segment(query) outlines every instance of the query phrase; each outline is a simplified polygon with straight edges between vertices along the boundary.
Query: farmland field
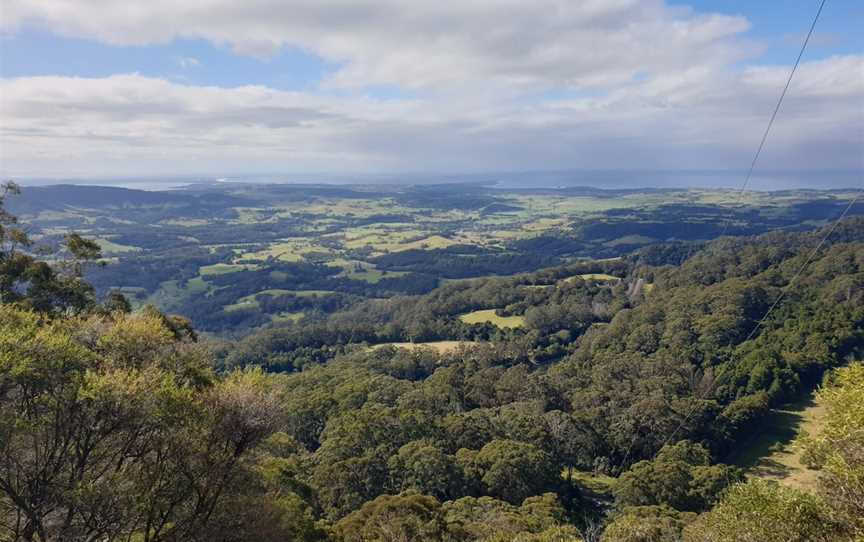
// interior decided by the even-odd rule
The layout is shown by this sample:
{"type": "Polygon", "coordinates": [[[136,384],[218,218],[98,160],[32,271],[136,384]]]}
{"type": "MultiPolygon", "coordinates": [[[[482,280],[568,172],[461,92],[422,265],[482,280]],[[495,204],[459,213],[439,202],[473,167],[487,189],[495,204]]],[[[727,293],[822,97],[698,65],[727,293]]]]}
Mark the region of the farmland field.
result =
{"type": "Polygon", "coordinates": [[[500,328],[517,328],[525,326],[524,317],[520,316],[498,316],[495,309],[489,309],[487,310],[479,310],[460,315],[460,320],[467,324],[471,324],[490,323],[500,328]]]}
{"type": "MultiPolygon", "coordinates": [[[[301,313],[306,320],[321,320],[334,311],[365,300],[426,293],[441,285],[498,276],[513,276],[564,264],[589,261],[609,262],[641,248],[669,242],[702,242],[721,233],[719,217],[726,217],[736,199],[728,190],[607,190],[580,188],[502,190],[486,184],[395,186],[367,185],[258,185],[219,183],[166,192],[149,192],[103,187],[54,187],[26,189],[18,212],[40,241],[51,242],[72,230],[96,238],[104,252],[103,267],[92,269],[88,276],[101,296],[114,288],[129,292],[136,307],[147,303],[191,317],[204,333],[245,332],[264,325],[291,325],[301,313]],[[55,204],[65,198],[75,198],[76,206],[55,204]]],[[[764,193],[750,193],[733,212],[738,216],[728,234],[743,235],[773,229],[820,225],[836,212],[847,192],[787,191],[774,198],[764,193]]],[[[456,319],[463,324],[489,323],[502,329],[519,329],[524,323],[520,316],[501,317],[487,310],[468,313],[456,319]]],[[[577,273],[584,281],[613,284],[621,279],[606,272],[577,273]]]]}

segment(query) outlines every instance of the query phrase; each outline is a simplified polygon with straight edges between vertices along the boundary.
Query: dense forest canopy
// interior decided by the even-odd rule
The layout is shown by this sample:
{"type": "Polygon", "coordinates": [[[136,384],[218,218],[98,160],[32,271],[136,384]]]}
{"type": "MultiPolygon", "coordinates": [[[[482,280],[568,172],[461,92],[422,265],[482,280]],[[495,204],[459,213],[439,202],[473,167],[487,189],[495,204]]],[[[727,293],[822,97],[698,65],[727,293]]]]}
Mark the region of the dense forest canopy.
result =
{"type": "MultiPolygon", "coordinates": [[[[99,245],[72,233],[50,258],[38,255],[11,213],[2,211],[0,228],[0,537],[25,540],[228,541],[627,541],[854,540],[863,536],[862,364],[864,353],[864,218],[845,219],[820,246],[829,229],[721,238],[704,244],[658,243],[611,260],[570,262],[513,276],[451,281],[422,292],[376,298],[342,292],[319,317],[264,329],[232,342],[198,336],[191,321],[146,306],[136,311],[119,291],[102,297],[84,279],[87,266],[101,258],[99,245]],[[801,438],[806,463],[821,470],[818,490],[807,492],[747,476],[727,459],[754,435],[770,410],[819,386],[826,411],[823,432],[801,438]]],[[[251,269],[218,277],[216,285],[249,284],[248,296],[274,272],[251,269]]],[[[266,294],[260,302],[301,308],[330,296],[318,293],[305,301],[266,294]]],[[[313,263],[279,268],[297,280],[319,280],[313,263]]],[[[380,264],[408,269],[415,255],[408,251],[380,264]]],[[[420,195],[430,208],[452,204],[432,189],[420,195]]],[[[490,205],[481,192],[465,206],[490,205]]]]}

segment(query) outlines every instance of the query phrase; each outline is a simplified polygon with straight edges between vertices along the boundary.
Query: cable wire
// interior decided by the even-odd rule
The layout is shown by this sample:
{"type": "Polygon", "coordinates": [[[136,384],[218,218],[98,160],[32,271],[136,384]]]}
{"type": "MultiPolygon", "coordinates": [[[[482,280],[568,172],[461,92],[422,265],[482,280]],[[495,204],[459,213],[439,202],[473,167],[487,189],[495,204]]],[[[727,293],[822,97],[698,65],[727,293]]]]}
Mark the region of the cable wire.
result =
{"type": "MultiPolygon", "coordinates": [[[[782,290],[780,294],[758,322],[756,323],[742,343],[746,342],[751,339],[756,332],[762,325],[788,292],[825,243],[861,196],[864,195],[864,185],[854,197],[853,197],[845,208],[816,246],[810,253],[803,264],[782,290]]],[[[674,437],[683,427],[696,411],[695,407],[682,421],[671,435],[664,440],[663,446],[669,444],[674,437]]],[[[720,380],[720,375],[716,375],[711,385],[705,395],[706,396],[713,392],[715,386],[720,380]]]]}
{"type": "MultiPolygon", "coordinates": [[[[719,237],[726,236],[734,216],[736,208],[740,205],[751,179],[757,163],[782,104],[808,44],[811,38],[827,0],[822,0],[792,68],[766,127],[743,182],[731,207],[724,220],[724,225],[719,237]]],[[[684,262],[692,256],[694,244],[691,244],[684,262]]]]}
{"type": "MultiPolygon", "coordinates": [[[[811,24],[795,61],[761,138],[761,139],[735,201],[725,219],[723,229],[719,237],[726,235],[735,213],[735,209],[740,205],[757,163],[795,74],[799,66],[827,0],[821,0],[820,4],[811,24]]],[[[784,297],[787,291],[798,278],[827,239],[833,232],[864,191],[863,188],[851,201],[796,274],[748,335],[744,342],[750,339],[784,297]]],[[[695,412],[694,408],[682,421],[672,434],[664,442],[664,447],[676,435],[695,412]]],[[[626,463],[635,444],[635,437],[626,451],[622,465],[626,463]]],[[[715,375],[714,380],[705,395],[706,396],[713,392],[713,388],[719,380],[719,375],[715,375]]],[[[692,255],[693,246],[692,244],[684,261],[692,255]]]]}
{"type": "Polygon", "coordinates": [[[727,232],[736,208],[740,203],[751,179],[757,162],[765,145],[766,141],[796,72],[823,9],[827,0],[821,0],[819,7],[807,34],[775,107],[770,118],[749,168],[734,205],[727,216],[720,237],[724,236],[727,232]]]}

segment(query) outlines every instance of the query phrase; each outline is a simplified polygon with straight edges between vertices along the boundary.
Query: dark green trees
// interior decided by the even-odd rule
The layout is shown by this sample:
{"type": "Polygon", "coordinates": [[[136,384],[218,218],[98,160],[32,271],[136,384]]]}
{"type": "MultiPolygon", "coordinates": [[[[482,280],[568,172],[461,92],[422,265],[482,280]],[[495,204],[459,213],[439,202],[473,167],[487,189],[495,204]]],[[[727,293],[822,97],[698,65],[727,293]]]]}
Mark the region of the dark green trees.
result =
{"type": "Polygon", "coordinates": [[[726,487],[742,480],[742,473],[738,469],[724,465],[710,465],[709,453],[701,446],[684,440],[674,445],[667,445],[660,451],[655,459],[636,463],[618,479],[615,489],[616,502],[622,507],[633,506],[665,505],[681,511],[701,511],[713,505],[726,487]]]}
{"type": "Polygon", "coordinates": [[[531,444],[509,440],[493,440],[478,451],[460,450],[457,454],[457,460],[465,472],[467,477],[477,483],[483,493],[514,504],[520,503],[525,499],[555,486],[560,476],[559,464],[550,455],[531,444]]]}
{"type": "Polygon", "coordinates": [[[464,474],[455,457],[445,453],[431,442],[425,441],[413,441],[400,448],[398,452],[388,460],[388,468],[393,488],[398,492],[412,490],[444,500],[456,498],[462,494],[464,485],[464,474]]]}
{"type": "Polygon", "coordinates": [[[95,303],[92,287],[82,279],[85,265],[96,260],[101,256],[99,245],[74,233],[66,235],[64,250],[59,254],[60,258],[53,264],[35,257],[32,252],[35,248],[24,230],[18,227],[17,219],[3,208],[6,197],[20,193],[18,186],[12,182],[5,182],[0,187],[0,303],[20,303],[39,312],[66,313],[78,314],[92,308],[95,303]]]}

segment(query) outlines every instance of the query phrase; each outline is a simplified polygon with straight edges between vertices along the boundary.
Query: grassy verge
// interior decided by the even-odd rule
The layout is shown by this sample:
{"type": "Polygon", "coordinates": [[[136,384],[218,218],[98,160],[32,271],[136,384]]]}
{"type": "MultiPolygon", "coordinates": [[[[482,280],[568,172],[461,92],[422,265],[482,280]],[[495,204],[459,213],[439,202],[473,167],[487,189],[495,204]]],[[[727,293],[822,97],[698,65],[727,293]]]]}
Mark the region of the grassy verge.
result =
{"type": "Polygon", "coordinates": [[[819,472],[809,469],[801,463],[801,450],[793,444],[794,438],[803,432],[812,435],[817,434],[820,430],[825,410],[823,405],[819,404],[812,394],[800,400],[775,409],[765,418],[762,429],[747,443],[729,457],[728,462],[746,469],[749,476],[775,480],[783,484],[800,489],[814,489],[819,472]]]}

